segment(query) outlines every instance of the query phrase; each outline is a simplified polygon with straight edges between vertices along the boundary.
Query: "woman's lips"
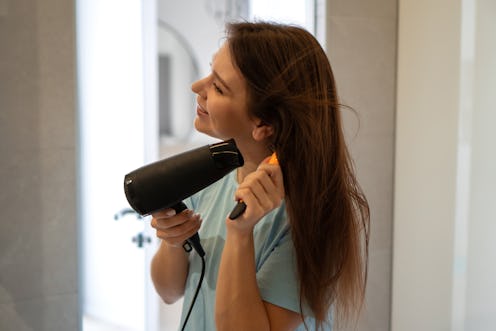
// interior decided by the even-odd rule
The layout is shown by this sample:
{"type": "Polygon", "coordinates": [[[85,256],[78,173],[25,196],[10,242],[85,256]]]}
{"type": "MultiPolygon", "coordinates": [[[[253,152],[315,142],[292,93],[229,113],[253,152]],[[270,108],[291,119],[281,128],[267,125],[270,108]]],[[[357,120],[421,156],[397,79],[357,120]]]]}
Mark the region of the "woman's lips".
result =
{"type": "Polygon", "coordinates": [[[197,104],[197,114],[200,115],[208,115],[208,112],[199,104],[197,104]]]}

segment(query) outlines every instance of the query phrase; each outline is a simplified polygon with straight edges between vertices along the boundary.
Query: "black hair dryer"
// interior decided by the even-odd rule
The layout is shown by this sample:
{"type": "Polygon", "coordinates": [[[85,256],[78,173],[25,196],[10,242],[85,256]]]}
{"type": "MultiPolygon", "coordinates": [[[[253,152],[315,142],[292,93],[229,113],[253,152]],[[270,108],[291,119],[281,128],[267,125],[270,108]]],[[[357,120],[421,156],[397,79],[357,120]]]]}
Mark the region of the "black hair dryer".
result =
{"type": "MultiPolygon", "coordinates": [[[[126,175],[124,179],[124,188],[126,197],[131,207],[142,216],[167,208],[173,208],[178,213],[187,208],[182,200],[190,196],[217,181],[233,170],[243,165],[244,160],[233,139],[218,143],[204,146],[153,163],[139,168],[126,175]]],[[[205,254],[199,240],[198,232],[186,241],[203,257],[205,254]]]]}

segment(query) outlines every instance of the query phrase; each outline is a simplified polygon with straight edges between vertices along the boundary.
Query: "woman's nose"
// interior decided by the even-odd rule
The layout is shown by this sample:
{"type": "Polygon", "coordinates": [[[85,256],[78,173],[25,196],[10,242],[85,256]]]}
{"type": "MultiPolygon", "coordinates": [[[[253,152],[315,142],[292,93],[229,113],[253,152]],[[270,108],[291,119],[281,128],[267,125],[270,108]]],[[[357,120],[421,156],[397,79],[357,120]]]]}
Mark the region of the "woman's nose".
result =
{"type": "Polygon", "coordinates": [[[191,87],[192,91],[197,94],[204,98],[206,97],[206,90],[205,88],[208,77],[206,77],[204,78],[194,82],[191,87]]]}

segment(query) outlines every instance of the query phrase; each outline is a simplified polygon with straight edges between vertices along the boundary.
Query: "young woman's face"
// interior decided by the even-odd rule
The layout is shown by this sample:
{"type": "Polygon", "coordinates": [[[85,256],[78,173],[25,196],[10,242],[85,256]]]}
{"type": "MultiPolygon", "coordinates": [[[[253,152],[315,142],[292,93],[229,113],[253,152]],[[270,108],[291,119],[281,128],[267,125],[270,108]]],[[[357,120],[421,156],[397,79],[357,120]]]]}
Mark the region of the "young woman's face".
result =
{"type": "Polygon", "coordinates": [[[239,70],[234,67],[232,63],[229,48],[225,43],[214,56],[211,65],[211,73],[204,78],[192,84],[192,91],[197,94],[197,107],[196,111],[197,115],[194,123],[197,130],[210,136],[224,140],[234,138],[237,142],[250,138],[251,134],[252,126],[254,122],[248,115],[247,108],[247,94],[245,82],[239,70]]]}

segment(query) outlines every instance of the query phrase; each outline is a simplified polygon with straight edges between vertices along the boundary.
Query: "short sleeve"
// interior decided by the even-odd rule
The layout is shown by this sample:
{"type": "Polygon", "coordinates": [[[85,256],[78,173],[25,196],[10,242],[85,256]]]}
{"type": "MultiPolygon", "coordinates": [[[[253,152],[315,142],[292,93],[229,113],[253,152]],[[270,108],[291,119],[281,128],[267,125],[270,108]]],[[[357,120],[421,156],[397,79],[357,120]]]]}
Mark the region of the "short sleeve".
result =
{"type": "Polygon", "coordinates": [[[273,249],[257,273],[257,280],[261,296],[263,300],[270,303],[295,312],[300,312],[299,289],[296,274],[296,267],[294,253],[294,248],[289,231],[285,236],[281,238],[277,245],[273,249]]]}

